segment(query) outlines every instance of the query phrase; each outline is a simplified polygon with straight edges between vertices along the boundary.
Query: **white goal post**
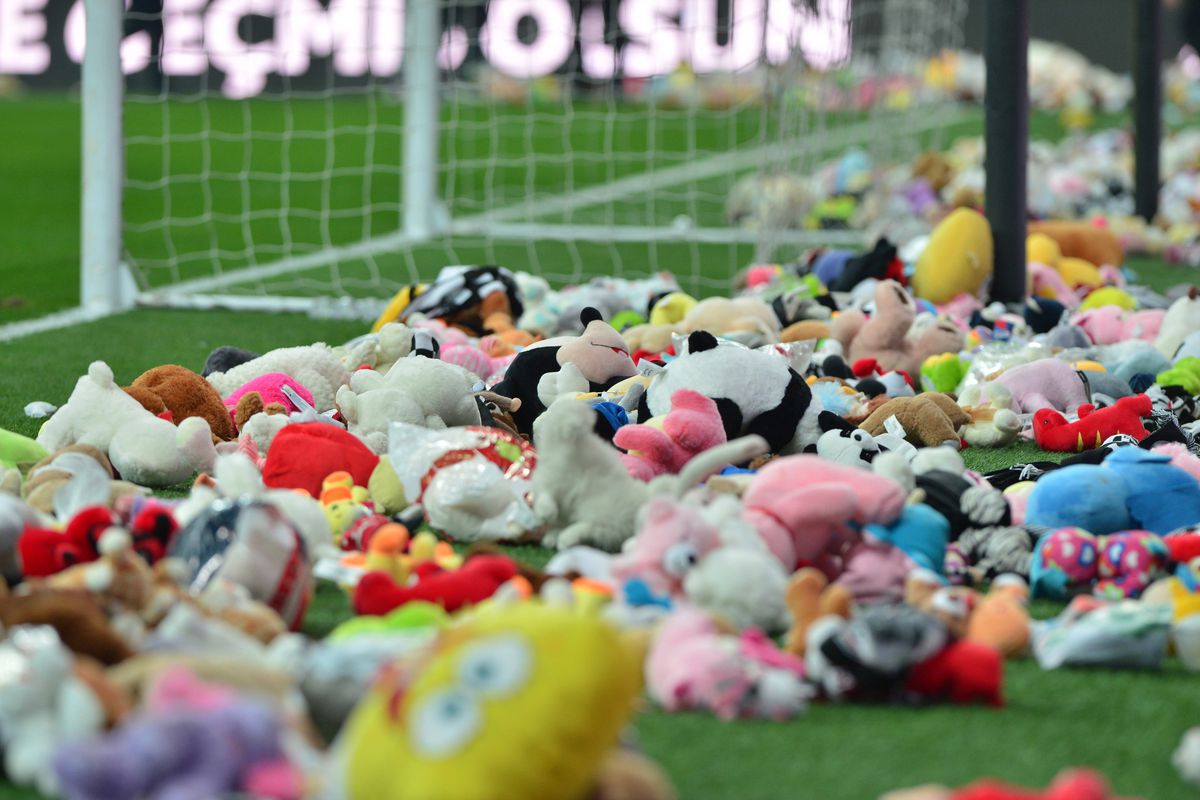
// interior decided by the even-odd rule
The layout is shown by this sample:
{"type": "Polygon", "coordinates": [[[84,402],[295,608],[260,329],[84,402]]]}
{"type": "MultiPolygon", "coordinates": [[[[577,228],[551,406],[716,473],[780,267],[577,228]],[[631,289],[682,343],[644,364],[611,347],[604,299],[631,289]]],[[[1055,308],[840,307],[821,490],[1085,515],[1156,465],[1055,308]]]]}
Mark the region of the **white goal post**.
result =
{"type": "MultiPolygon", "coordinates": [[[[157,90],[137,89],[134,74],[147,64],[145,45],[127,38],[123,0],[83,0],[86,32],[82,66],[82,235],[79,309],[0,329],[1,339],[141,306],[310,311],[343,296],[382,303],[397,287],[430,277],[450,263],[498,263],[564,283],[598,275],[640,276],[668,269],[694,292],[723,288],[746,263],[821,244],[866,244],[863,230],[796,219],[742,225],[726,216],[735,183],[788,175],[807,186],[835,180],[834,161],[853,150],[877,169],[912,157],[965,115],[946,98],[922,89],[921,74],[931,57],[961,45],[966,0],[164,0],[157,90]],[[247,31],[264,18],[271,20],[266,33],[247,31]]],[[[773,189],[751,182],[751,202],[773,189]]]]}

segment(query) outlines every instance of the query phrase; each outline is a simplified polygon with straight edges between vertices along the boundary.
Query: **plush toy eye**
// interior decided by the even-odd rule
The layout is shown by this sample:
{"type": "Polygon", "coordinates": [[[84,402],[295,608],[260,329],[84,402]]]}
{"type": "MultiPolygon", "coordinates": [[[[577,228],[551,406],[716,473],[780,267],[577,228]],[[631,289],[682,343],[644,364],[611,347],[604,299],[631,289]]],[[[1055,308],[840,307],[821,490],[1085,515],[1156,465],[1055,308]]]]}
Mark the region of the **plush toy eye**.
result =
{"type": "Polygon", "coordinates": [[[458,671],[463,685],[473,691],[490,696],[510,696],[525,685],[532,670],[533,657],[529,645],[521,639],[513,637],[493,637],[468,648],[460,663],[458,671]]]}
{"type": "Polygon", "coordinates": [[[449,756],[462,749],[475,737],[483,724],[477,705],[467,693],[451,688],[447,688],[433,693],[422,702],[415,705],[409,715],[409,737],[414,750],[423,756],[433,758],[449,756]]]}
{"type": "Polygon", "coordinates": [[[686,575],[698,562],[699,558],[696,550],[691,544],[676,544],[667,550],[663,559],[663,567],[669,574],[679,577],[686,575]]]}
{"type": "Polygon", "coordinates": [[[857,430],[852,433],[851,437],[856,443],[861,445],[867,443],[867,435],[865,431],[857,430]]]}

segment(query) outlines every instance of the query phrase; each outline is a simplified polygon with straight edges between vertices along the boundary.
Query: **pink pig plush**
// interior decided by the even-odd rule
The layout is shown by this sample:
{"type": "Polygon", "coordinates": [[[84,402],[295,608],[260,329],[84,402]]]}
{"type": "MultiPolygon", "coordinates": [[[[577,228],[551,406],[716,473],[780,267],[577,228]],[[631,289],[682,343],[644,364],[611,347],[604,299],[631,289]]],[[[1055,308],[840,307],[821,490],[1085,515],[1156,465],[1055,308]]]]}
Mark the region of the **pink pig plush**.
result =
{"type": "Polygon", "coordinates": [[[773,460],[754,477],[743,498],[743,518],[756,528],[770,551],[791,571],[802,565],[817,566],[832,580],[840,574],[842,553],[859,538],[858,530],[863,525],[873,523],[889,525],[898,518],[904,507],[906,494],[902,486],[891,479],[851,466],[844,466],[813,455],[796,455],[773,460]]]}
{"type": "Polygon", "coordinates": [[[1107,345],[1130,340],[1138,339],[1152,342],[1157,338],[1165,313],[1163,309],[1156,309],[1133,312],[1128,312],[1116,306],[1101,306],[1077,314],[1071,319],[1071,323],[1082,328],[1096,345],[1107,345]]]}
{"type": "Polygon", "coordinates": [[[693,390],[679,389],[671,395],[671,409],[662,420],[662,430],[645,423],[626,425],[618,429],[613,440],[617,447],[631,452],[622,455],[621,459],[632,477],[645,481],[662,474],[676,474],[696,455],[727,440],[721,416],[713,400],[693,390]]]}

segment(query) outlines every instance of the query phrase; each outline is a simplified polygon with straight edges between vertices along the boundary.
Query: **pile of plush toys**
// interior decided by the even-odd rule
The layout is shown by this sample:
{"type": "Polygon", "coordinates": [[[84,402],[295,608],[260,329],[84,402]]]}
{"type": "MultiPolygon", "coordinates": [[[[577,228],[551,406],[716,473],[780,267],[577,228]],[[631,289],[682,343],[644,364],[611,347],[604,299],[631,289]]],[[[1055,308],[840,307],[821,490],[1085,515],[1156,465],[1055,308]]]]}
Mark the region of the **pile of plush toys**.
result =
{"type": "MultiPolygon", "coordinates": [[[[1085,666],[1160,669],[1172,651],[1188,669],[1200,669],[1200,294],[1185,287],[1164,296],[1128,283],[1120,237],[1103,225],[1053,220],[1030,225],[1028,301],[1011,307],[984,303],[992,271],[992,232],[981,214],[964,206],[943,215],[925,241],[897,246],[883,238],[868,252],[815,251],[796,264],[748,267],[731,297],[691,297],[668,274],[637,281],[605,279],[562,289],[498,266],[452,267],[397,294],[368,334],[338,347],[321,343],[257,353],[226,345],[195,368],[167,364],[127,377],[95,361],[60,406],[33,402],[27,413],[47,416],[35,439],[0,431],[0,624],[0,733],[7,776],[67,798],[208,798],[235,792],[270,798],[672,797],[662,770],[621,739],[642,694],[663,709],[735,718],[791,719],[816,702],[1004,704],[1004,660],[1031,657],[1044,669],[1085,666]],[[356,612],[319,642],[300,633],[320,578],[356,612]],[[1027,462],[983,474],[968,469],[962,453],[1023,443],[1027,462]],[[501,545],[537,543],[558,551],[542,569],[529,567],[501,545]],[[1056,619],[1031,621],[1030,597],[1069,601],[1056,619]],[[150,491],[184,483],[186,497],[165,500],[150,491]]],[[[959,791],[928,787],[906,797],[1111,797],[1098,775],[1067,772],[1043,795],[985,782],[959,791]]],[[[1175,756],[1184,777],[1197,780],[1200,745],[1191,733],[1175,756]]]]}

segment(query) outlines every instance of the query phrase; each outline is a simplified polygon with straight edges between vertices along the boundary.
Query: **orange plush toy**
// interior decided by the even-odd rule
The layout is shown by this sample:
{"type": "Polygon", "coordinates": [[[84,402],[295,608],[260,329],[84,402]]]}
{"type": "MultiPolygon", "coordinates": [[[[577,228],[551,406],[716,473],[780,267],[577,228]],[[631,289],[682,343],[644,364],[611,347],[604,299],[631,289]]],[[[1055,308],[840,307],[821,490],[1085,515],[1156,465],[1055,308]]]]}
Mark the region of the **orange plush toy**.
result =
{"type": "Polygon", "coordinates": [[[1061,220],[1050,220],[1030,223],[1028,227],[1028,235],[1043,233],[1058,243],[1062,256],[1083,259],[1097,266],[1109,265],[1119,267],[1124,264],[1124,253],[1119,240],[1111,230],[1084,222],[1061,220]]]}
{"type": "Polygon", "coordinates": [[[176,425],[189,417],[199,417],[207,421],[215,441],[230,441],[237,437],[233,422],[218,392],[209,382],[198,374],[179,365],[163,365],[148,370],[140,375],[125,391],[153,414],[167,418],[176,425]]]}

